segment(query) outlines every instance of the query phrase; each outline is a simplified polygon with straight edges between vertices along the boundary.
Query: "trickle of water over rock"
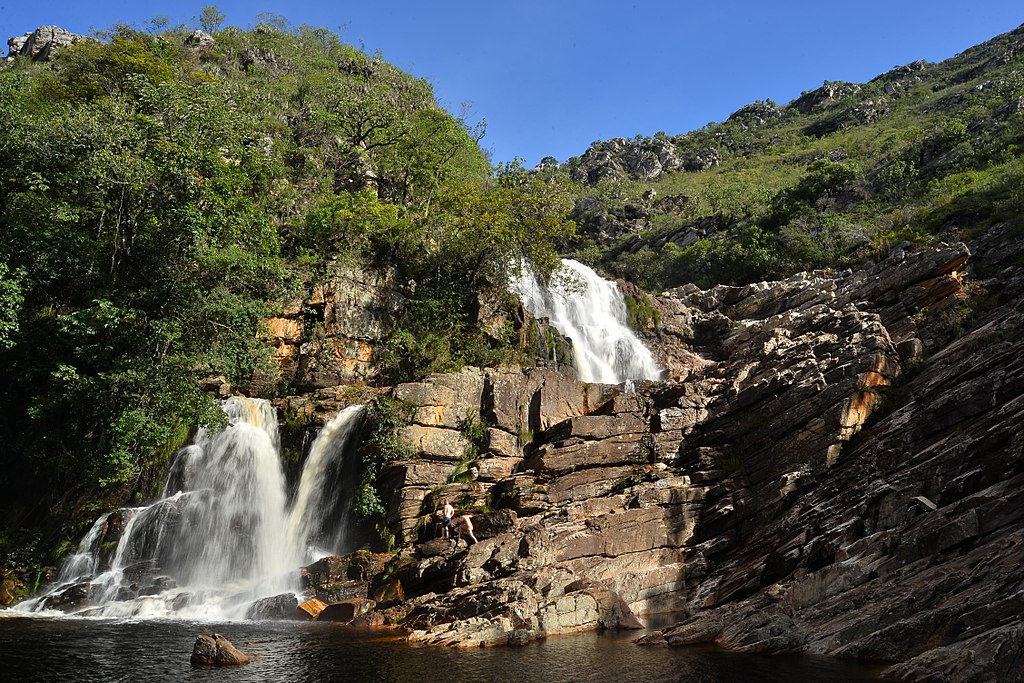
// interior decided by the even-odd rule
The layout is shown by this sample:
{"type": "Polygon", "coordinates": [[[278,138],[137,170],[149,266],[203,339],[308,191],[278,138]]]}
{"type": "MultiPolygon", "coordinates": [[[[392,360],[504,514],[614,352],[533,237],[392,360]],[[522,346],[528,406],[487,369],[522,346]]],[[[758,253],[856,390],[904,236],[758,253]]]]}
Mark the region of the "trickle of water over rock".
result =
{"type": "Polygon", "coordinates": [[[57,581],[45,595],[15,606],[17,611],[28,612],[55,609],[88,616],[143,617],[172,616],[202,619],[242,619],[248,606],[258,598],[298,591],[298,568],[310,558],[337,551],[343,541],[346,505],[337,503],[339,488],[345,485],[341,463],[348,439],[364,414],[362,406],[349,407],[323,429],[314,442],[302,474],[294,505],[289,510],[286,481],[281,464],[276,414],[267,401],[232,396],[223,406],[230,425],[218,430],[199,429],[193,443],[179,451],[169,469],[162,497],[149,506],[120,510],[100,517],[59,572],[57,581]]]}
{"type": "Polygon", "coordinates": [[[520,278],[511,283],[511,290],[519,295],[525,308],[536,318],[548,318],[551,325],[573,342],[574,357],[578,378],[585,382],[616,384],[643,379],[659,379],[661,372],[651,353],[628,326],[625,299],[615,283],[602,278],[590,268],[576,261],[563,259],[561,268],[554,273],[546,286],[532,271],[524,267],[520,278]]]}

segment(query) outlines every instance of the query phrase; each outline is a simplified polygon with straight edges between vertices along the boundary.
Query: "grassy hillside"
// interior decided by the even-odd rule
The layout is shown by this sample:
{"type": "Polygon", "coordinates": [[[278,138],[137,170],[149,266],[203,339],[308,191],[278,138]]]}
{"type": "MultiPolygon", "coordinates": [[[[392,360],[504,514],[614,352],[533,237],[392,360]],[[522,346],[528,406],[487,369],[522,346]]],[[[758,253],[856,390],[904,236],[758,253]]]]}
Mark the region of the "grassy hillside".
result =
{"type": "Polygon", "coordinates": [[[576,246],[579,255],[613,273],[656,291],[686,283],[748,282],[812,268],[839,267],[871,258],[903,240],[925,243],[1003,222],[1024,226],[1024,159],[1024,27],[937,64],[918,62],[895,69],[864,84],[829,82],[782,107],[770,101],[752,103],[731,115],[728,120],[682,136],[632,140],[604,163],[596,162],[607,143],[596,143],[587,153],[560,166],[560,171],[587,182],[582,211],[577,212],[583,238],[576,246]],[[671,150],[680,162],[649,180],[632,170],[629,161],[660,150],[671,150]]]}

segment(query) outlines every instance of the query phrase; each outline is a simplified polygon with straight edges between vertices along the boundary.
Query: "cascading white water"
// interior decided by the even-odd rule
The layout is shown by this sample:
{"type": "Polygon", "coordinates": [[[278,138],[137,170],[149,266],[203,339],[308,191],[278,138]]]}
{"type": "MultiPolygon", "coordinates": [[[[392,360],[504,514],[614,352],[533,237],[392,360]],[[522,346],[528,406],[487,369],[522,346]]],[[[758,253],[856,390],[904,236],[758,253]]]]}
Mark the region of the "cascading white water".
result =
{"type": "Polygon", "coordinates": [[[650,352],[628,326],[625,299],[615,283],[602,278],[590,268],[576,261],[563,259],[561,268],[552,275],[549,285],[544,285],[535,274],[524,267],[521,276],[511,284],[511,290],[519,295],[525,308],[536,318],[549,318],[550,324],[573,342],[574,360],[579,380],[589,382],[619,384],[641,379],[658,379],[662,373],[650,352]]]}
{"type": "Polygon", "coordinates": [[[333,506],[328,498],[332,490],[324,484],[338,478],[339,472],[331,470],[337,467],[351,434],[359,425],[365,412],[365,406],[358,405],[346,408],[323,428],[312,445],[301,476],[289,521],[289,535],[294,545],[292,552],[294,556],[301,558],[303,563],[313,562],[343,546],[348,525],[348,508],[335,517],[328,514],[333,506]],[[330,517],[334,517],[332,529],[326,528],[330,517]]]}
{"type": "Polygon", "coordinates": [[[29,612],[58,608],[68,610],[67,594],[76,594],[71,612],[88,616],[235,619],[243,617],[254,599],[298,591],[298,569],[312,554],[306,545],[317,541],[320,556],[339,550],[340,530],[325,534],[330,513],[338,510],[327,502],[336,495],[339,481],[324,479],[338,472],[337,463],[348,439],[364,413],[361,405],[346,409],[317,436],[305,465],[294,507],[289,511],[275,412],[267,401],[234,397],[223,403],[230,424],[221,430],[199,430],[192,444],[179,451],[168,472],[162,497],[149,506],[110,513],[96,521],[74,555],[65,562],[53,587],[44,595],[16,606],[16,611],[29,612]],[[104,559],[100,540],[114,525],[121,529],[115,553],[104,559]]]}
{"type": "Polygon", "coordinates": [[[80,543],[77,551],[64,562],[57,576],[56,581],[61,584],[70,582],[80,578],[94,575],[98,568],[99,556],[99,549],[98,545],[100,536],[106,525],[109,513],[98,518],[80,543]]]}

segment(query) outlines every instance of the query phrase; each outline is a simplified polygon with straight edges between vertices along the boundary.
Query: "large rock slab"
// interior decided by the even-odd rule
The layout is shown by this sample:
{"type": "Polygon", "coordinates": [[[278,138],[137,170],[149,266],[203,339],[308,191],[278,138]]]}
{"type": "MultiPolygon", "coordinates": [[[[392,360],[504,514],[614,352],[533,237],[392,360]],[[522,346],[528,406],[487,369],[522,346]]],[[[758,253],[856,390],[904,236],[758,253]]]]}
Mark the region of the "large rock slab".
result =
{"type": "Polygon", "coordinates": [[[462,459],[471,444],[463,433],[454,429],[430,427],[414,424],[402,428],[399,434],[400,438],[412,447],[414,451],[422,457],[438,460],[452,461],[456,462],[462,459]]]}
{"type": "Polygon", "coordinates": [[[545,444],[537,448],[524,463],[524,468],[545,474],[555,476],[590,467],[646,463],[649,458],[648,450],[642,443],[642,433],[627,433],[595,441],[587,441],[577,438],[550,444],[545,444]]]}
{"type": "Polygon", "coordinates": [[[323,621],[347,623],[371,611],[376,605],[376,601],[366,598],[353,598],[329,604],[322,610],[318,616],[317,621],[323,621]]]}
{"type": "Polygon", "coordinates": [[[484,372],[475,368],[466,368],[457,373],[434,375],[421,382],[402,384],[394,388],[394,396],[415,406],[413,420],[416,424],[429,427],[445,427],[449,429],[458,429],[469,420],[479,420],[484,383],[484,372]]]}

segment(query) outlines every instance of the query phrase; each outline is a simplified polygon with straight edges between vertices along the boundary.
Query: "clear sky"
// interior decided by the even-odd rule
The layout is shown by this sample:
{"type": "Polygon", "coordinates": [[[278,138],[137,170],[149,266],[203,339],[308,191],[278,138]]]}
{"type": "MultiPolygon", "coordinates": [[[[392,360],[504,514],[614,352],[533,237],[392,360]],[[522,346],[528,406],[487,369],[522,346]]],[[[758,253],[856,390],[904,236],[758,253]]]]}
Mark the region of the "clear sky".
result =
{"type": "Polygon", "coordinates": [[[282,16],[294,25],[308,24],[338,31],[346,41],[362,47],[431,82],[441,103],[456,114],[464,102],[471,103],[470,121],[487,120],[485,144],[497,162],[522,157],[530,166],[549,154],[561,161],[583,152],[595,140],[657,132],[682,133],[725,118],[744,104],[768,97],[782,104],[828,80],[865,81],[895,66],[919,59],[939,61],[1024,22],[1024,4],[1017,0],[860,0],[852,4],[818,0],[771,1],[609,0],[437,0],[289,1],[221,2],[94,0],[0,0],[0,37],[19,35],[48,23],[82,34],[122,22],[142,29],[152,17],[165,16],[172,23],[195,23],[203,5],[214,4],[227,16],[227,24],[251,27],[262,12],[282,16]]]}

